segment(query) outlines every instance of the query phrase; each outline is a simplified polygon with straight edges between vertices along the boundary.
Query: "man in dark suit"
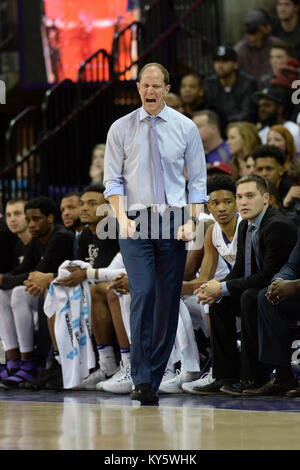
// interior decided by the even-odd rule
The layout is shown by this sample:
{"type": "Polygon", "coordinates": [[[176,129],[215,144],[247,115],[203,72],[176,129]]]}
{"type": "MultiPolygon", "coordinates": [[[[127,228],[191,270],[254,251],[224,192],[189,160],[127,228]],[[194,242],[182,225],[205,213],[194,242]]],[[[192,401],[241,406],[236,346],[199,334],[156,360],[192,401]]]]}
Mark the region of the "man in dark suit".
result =
{"type": "Polygon", "coordinates": [[[200,394],[209,394],[221,391],[234,395],[240,395],[244,389],[257,388],[268,381],[270,368],[258,362],[257,300],[257,296],[260,290],[269,284],[274,275],[287,260],[296,242],[297,236],[297,228],[276,209],[269,206],[268,182],[258,175],[251,175],[242,178],[236,183],[237,187],[236,198],[238,210],[244,220],[240,223],[239,230],[236,262],[230,274],[226,277],[224,283],[212,280],[202,285],[197,291],[199,300],[206,304],[211,304],[210,313],[214,382],[204,387],[197,387],[193,390],[200,394]],[[241,353],[240,355],[237,346],[236,316],[241,316],[241,353]]]}
{"type": "Polygon", "coordinates": [[[273,278],[272,283],[267,287],[260,291],[258,298],[258,328],[259,350],[259,358],[263,363],[272,365],[272,369],[276,368],[275,378],[257,389],[245,390],[243,394],[255,396],[264,395],[282,395],[286,394],[292,397],[300,397],[300,388],[298,383],[295,379],[291,367],[291,332],[290,323],[300,320],[300,232],[299,230],[297,243],[294,248],[287,262],[273,278]]]}

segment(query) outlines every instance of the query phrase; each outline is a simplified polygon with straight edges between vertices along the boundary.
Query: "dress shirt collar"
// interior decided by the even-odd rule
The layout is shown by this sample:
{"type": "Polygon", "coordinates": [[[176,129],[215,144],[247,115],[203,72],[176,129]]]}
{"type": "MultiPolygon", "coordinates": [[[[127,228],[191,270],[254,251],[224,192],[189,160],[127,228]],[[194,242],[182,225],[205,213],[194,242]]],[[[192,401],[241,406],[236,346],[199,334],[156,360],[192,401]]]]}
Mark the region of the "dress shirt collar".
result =
{"type": "Polygon", "coordinates": [[[248,221],[248,226],[250,225],[254,226],[257,231],[259,228],[266,211],[265,209],[255,220],[252,224],[248,221]]]}
{"type": "Polygon", "coordinates": [[[140,108],[139,119],[141,121],[148,117],[152,118],[153,117],[159,117],[165,121],[167,121],[169,120],[169,116],[168,109],[167,105],[165,104],[163,109],[155,116],[152,116],[147,113],[143,106],[140,108]]]}

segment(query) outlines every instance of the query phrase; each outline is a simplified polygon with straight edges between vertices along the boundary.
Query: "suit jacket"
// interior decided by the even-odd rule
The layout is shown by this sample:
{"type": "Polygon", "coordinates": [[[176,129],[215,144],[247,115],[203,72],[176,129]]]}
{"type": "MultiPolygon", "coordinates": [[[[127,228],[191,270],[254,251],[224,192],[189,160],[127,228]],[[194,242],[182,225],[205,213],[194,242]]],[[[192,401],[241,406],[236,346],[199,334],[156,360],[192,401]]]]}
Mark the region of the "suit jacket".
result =
{"type": "Polygon", "coordinates": [[[257,267],[254,253],[252,248],[252,265],[253,267],[251,276],[247,277],[244,276],[245,262],[245,241],[248,221],[244,220],[239,225],[236,262],[232,270],[225,279],[230,295],[239,297],[246,289],[251,288],[261,289],[267,286],[273,277],[287,261],[291,252],[296,244],[298,231],[296,225],[290,221],[276,209],[273,207],[269,206],[266,211],[260,225],[258,242],[259,250],[259,254],[261,269],[257,267]]]}
{"type": "Polygon", "coordinates": [[[280,278],[286,280],[295,280],[300,278],[300,228],[298,231],[298,237],[297,242],[294,248],[291,253],[287,262],[284,266],[282,266],[280,270],[273,278],[280,278]]]}

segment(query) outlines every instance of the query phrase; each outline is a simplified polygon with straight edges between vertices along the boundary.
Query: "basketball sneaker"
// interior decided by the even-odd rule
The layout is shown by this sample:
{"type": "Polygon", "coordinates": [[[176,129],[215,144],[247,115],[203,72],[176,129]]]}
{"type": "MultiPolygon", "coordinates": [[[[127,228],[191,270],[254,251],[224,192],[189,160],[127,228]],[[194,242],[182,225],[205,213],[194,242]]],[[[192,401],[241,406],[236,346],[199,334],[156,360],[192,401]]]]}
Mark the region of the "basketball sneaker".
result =
{"type": "Polygon", "coordinates": [[[210,368],[209,372],[204,373],[198,380],[187,382],[182,384],[182,388],[183,392],[188,393],[194,394],[195,392],[193,391],[194,387],[201,387],[207,385],[208,385],[214,381],[213,377],[212,376],[212,368],[210,368]]]}

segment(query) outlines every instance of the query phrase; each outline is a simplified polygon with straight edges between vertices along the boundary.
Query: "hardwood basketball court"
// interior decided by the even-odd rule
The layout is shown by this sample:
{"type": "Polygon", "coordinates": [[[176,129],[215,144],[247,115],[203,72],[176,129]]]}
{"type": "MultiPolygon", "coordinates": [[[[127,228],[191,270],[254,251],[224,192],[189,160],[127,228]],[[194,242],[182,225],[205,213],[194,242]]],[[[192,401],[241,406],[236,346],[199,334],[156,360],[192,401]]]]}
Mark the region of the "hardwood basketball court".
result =
{"type": "Polygon", "coordinates": [[[299,431],[300,427],[300,399],[278,398],[233,398],[224,395],[216,397],[202,397],[184,394],[179,395],[161,395],[159,406],[140,406],[138,402],[132,402],[128,396],[118,396],[100,392],[60,392],[0,391],[0,450],[122,450],[126,451],[143,450],[251,450],[296,450],[300,449],[299,431]]]}

